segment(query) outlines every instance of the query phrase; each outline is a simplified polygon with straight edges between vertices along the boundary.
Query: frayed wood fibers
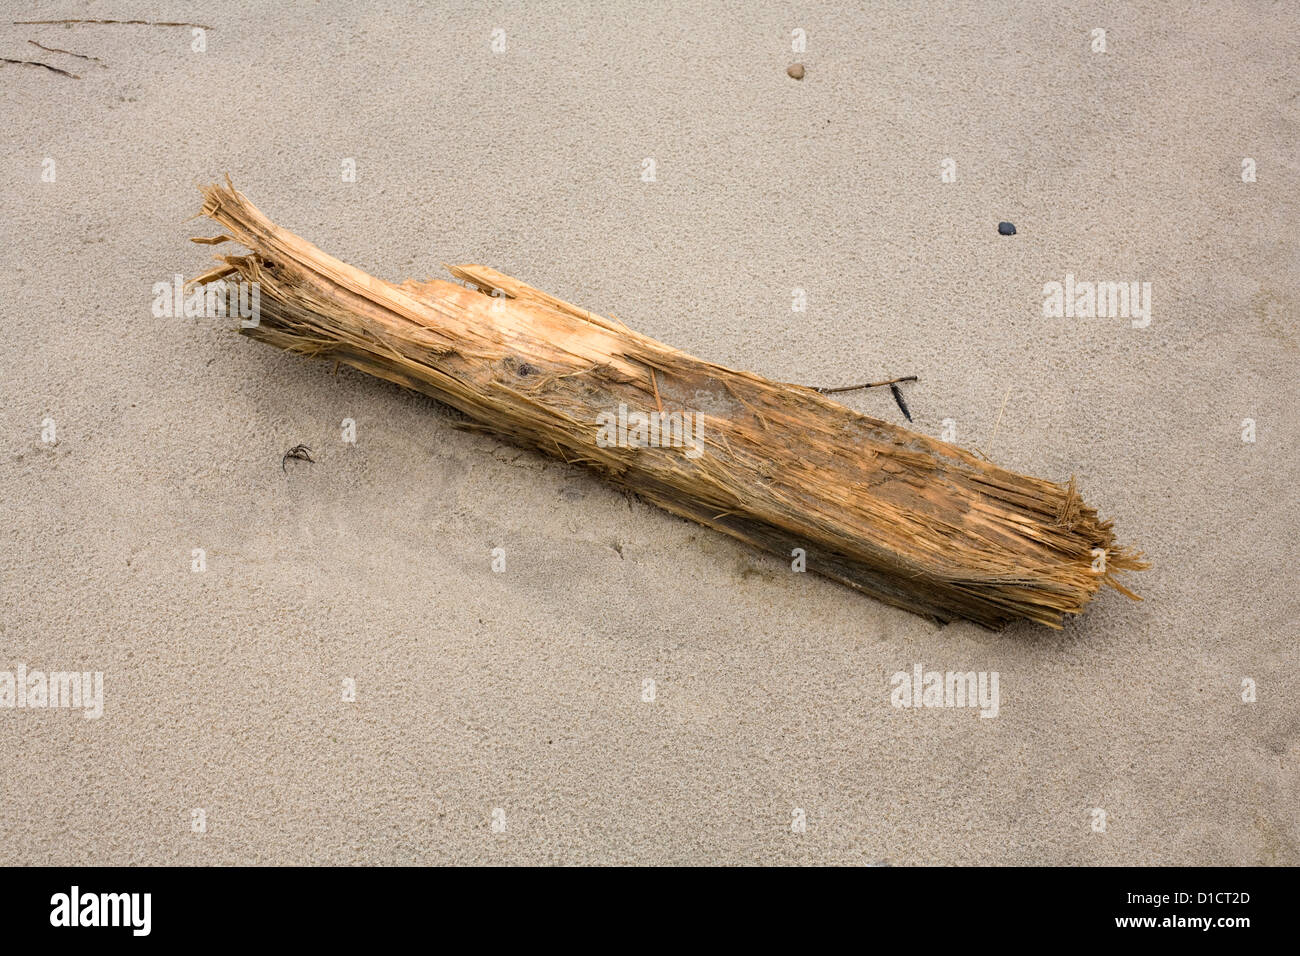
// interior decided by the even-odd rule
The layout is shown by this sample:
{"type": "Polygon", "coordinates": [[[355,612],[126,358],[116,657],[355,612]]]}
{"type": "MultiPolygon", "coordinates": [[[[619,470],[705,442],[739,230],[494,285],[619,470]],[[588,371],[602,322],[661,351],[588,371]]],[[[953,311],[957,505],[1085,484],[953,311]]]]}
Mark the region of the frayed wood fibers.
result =
{"type": "Polygon", "coordinates": [[[807,568],[894,605],[942,621],[966,619],[994,629],[1021,618],[1057,628],[1107,586],[1136,598],[1115,576],[1146,567],[1138,555],[1118,546],[1110,524],[1082,501],[1073,481],[1062,485],[1002,469],[948,443],[854,412],[807,387],[777,382],[703,361],[481,265],[448,266],[455,281],[390,283],[366,274],[274,224],[228,183],[205,188],[202,213],[226,230],[208,243],[238,241],[249,253],[221,257],[221,265],[194,283],[234,277],[260,284],[260,321],[243,333],[279,348],[342,363],[439,399],[468,415],[476,427],[589,469],[668,510],[787,559],[803,548],[807,568]],[[601,418],[622,406],[639,413],[693,414],[703,452],[689,457],[682,447],[627,447],[601,440],[601,418]]]}

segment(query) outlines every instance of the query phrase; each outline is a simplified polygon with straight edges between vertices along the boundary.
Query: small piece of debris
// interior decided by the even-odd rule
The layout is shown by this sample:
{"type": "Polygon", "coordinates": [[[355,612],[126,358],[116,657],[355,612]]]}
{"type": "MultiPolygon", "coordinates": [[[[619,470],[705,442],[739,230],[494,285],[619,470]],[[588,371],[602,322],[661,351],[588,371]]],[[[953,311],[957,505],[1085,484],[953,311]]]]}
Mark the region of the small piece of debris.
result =
{"type": "Polygon", "coordinates": [[[901,391],[896,384],[891,383],[889,386],[892,394],[899,408],[907,420],[912,423],[912,416],[908,407],[903,398],[901,391]]]}
{"type": "Polygon", "coordinates": [[[28,61],[15,59],[4,57],[0,57],[0,63],[16,65],[21,65],[39,67],[54,73],[68,77],[73,79],[80,80],[81,76],[39,61],[28,61]]]}
{"type": "Polygon", "coordinates": [[[805,75],[805,67],[800,63],[795,63],[788,67],[787,74],[792,78],[796,80],[802,80],[805,75]]]}
{"type": "Polygon", "coordinates": [[[1001,221],[998,225],[998,230],[999,234],[1004,236],[1015,235],[1017,230],[1014,224],[1008,221],[1001,221]]]}
{"type": "Polygon", "coordinates": [[[294,460],[305,461],[309,463],[316,463],[311,456],[311,449],[307,446],[303,444],[298,444],[287,451],[282,458],[282,471],[287,472],[286,464],[288,460],[294,460]]]}
{"type": "Polygon", "coordinates": [[[110,19],[56,19],[54,20],[17,21],[11,21],[11,25],[144,25],[158,27],[191,27],[215,31],[215,27],[201,24],[185,22],[155,21],[150,21],[135,19],[124,20],[110,19]]]}
{"type": "Polygon", "coordinates": [[[80,54],[68,50],[46,46],[36,41],[28,39],[29,44],[33,45],[47,52],[67,55],[81,59],[94,62],[102,68],[107,68],[103,61],[96,57],[80,54]]]}

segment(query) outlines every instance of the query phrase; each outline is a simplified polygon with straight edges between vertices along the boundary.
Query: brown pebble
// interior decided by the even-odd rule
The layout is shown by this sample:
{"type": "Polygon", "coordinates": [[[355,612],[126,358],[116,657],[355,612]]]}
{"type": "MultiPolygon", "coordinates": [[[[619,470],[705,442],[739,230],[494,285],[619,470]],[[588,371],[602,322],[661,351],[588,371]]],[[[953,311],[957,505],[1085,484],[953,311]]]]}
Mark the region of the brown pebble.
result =
{"type": "Polygon", "coordinates": [[[802,80],[805,74],[805,70],[803,65],[799,63],[795,63],[788,67],[787,72],[790,77],[796,80],[802,80]]]}

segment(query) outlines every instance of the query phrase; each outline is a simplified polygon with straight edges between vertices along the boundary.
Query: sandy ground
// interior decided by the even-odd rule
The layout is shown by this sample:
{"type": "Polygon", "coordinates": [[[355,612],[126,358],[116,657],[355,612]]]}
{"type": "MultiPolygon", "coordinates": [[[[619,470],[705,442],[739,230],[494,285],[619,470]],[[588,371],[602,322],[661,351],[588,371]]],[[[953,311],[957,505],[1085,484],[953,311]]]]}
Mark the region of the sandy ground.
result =
{"type": "MultiPolygon", "coordinates": [[[[1297,524],[1297,221],[1300,16],[1290,2],[1150,4],[872,4],[870,12],[749,3],[368,5],[68,3],[11,8],[12,19],[149,17],[211,24],[202,53],[187,27],[0,25],[0,56],[57,64],[81,80],[18,64],[3,69],[1,484],[0,668],[103,672],[103,717],[62,709],[0,708],[0,840],[7,863],[691,863],[1294,864],[1300,861],[1297,524]],[[907,392],[919,430],[983,450],[1002,465],[1062,481],[1077,474],[1084,493],[1155,566],[1137,580],[1143,604],[1109,593],[1063,631],[940,626],[887,607],[627,498],[577,470],[450,427],[448,413],[427,399],[245,340],[220,321],[153,317],[152,284],[206,268],[196,186],[226,174],[272,217],[344,259],[387,279],[439,275],[441,261],[484,262],[706,358],[780,379],[822,385],[917,373],[907,392]],[[1000,674],[1000,714],[891,706],[891,675],[914,667],[1000,674]],[[1152,319],[1043,317],[1043,286],[1075,278],[1152,283],[1152,319]],[[302,441],[319,461],[280,468],[283,451],[302,441]],[[31,47],[29,40],[99,58],[101,64],[31,47]]],[[[863,413],[899,420],[884,390],[844,396],[863,413]]]]}

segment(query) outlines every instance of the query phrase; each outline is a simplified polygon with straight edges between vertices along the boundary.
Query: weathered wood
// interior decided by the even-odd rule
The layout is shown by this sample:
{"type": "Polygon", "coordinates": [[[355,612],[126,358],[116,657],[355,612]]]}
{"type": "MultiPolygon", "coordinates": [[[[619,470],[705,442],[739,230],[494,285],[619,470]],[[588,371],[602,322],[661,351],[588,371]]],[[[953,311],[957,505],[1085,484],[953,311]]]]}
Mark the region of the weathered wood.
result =
{"type": "Polygon", "coordinates": [[[222,257],[223,265],[194,282],[235,277],[260,284],[260,323],[242,332],[280,348],[344,363],[438,399],[468,414],[480,427],[573,463],[580,463],[666,509],[790,560],[793,549],[804,548],[808,568],[899,607],[943,621],[964,618],[992,628],[1022,618],[1059,628],[1064,616],[1078,613],[1104,584],[1134,596],[1114,579],[1117,572],[1146,566],[1117,545],[1110,526],[1080,500],[1072,481],[1066,486],[1004,470],[949,444],[851,411],[810,388],[777,382],[703,361],[481,265],[447,267],[465,285],[443,280],[392,284],[349,266],[271,222],[230,185],[207,187],[202,214],[221,224],[250,254],[222,257]],[[609,422],[623,405],[630,415],[693,415],[699,452],[687,447],[624,447],[610,443],[609,422]]]}

